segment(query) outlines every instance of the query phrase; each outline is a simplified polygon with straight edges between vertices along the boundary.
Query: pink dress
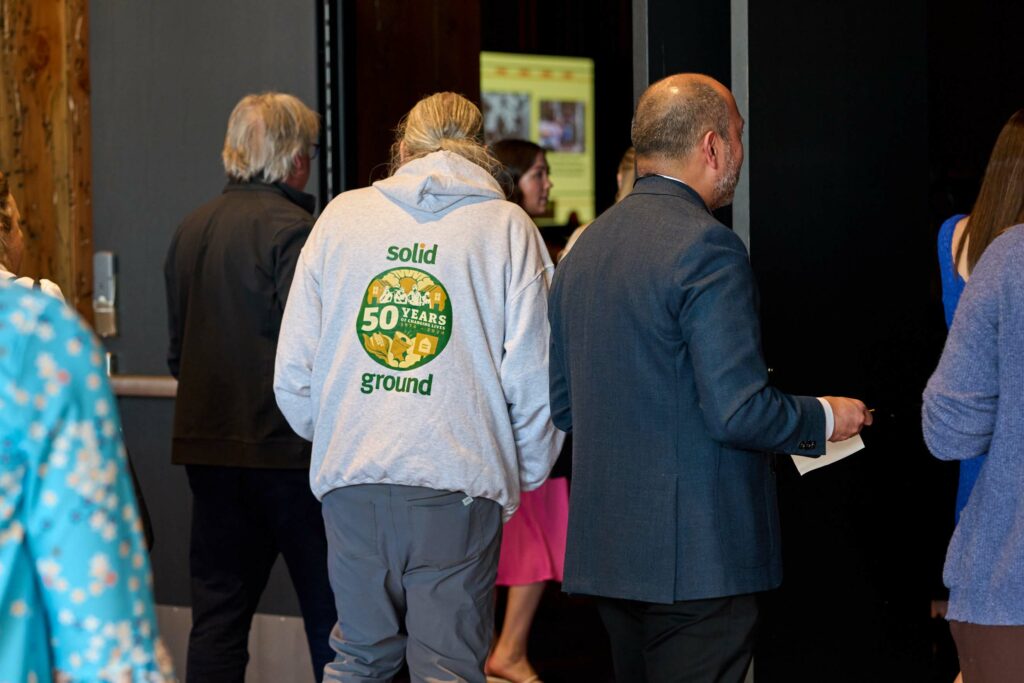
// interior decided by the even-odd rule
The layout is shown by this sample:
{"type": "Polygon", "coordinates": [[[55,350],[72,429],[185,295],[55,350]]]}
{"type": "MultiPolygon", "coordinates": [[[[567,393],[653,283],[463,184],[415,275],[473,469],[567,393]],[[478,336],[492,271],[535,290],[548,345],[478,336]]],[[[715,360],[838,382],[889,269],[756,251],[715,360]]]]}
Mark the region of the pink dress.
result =
{"type": "Polygon", "coordinates": [[[519,509],[504,526],[496,582],[500,586],[522,585],[551,580],[561,581],[563,577],[568,517],[568,479],[561,477],[549,479],[537,490],[522,493],[519,509]]]}

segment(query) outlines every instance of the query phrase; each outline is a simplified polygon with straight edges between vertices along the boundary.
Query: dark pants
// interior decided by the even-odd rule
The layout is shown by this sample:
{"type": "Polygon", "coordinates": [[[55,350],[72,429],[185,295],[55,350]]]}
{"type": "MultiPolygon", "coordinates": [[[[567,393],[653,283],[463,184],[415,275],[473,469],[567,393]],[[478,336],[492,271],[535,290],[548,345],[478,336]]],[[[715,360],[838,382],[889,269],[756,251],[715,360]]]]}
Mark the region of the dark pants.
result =
{"type": "Polygon", "coordinates": [[[277,555],[283,555],[298,596],[317,682],[321,681],[325,665],[334,658],[328,639],[336,618],[327,570],[327,548],[320,504],[309,490],[308,470],[244,468],[190,465],[186,467],[193,496],[190,561],[193,624],[189,639],[186,680],[190,683],[243,683],[248,656],[247,647],[251,621],[277,555]]]}
{"type": "Polygon", "coordinates": [[[598,609],[609,633],[616,680],[631,683],[742,683],[751,660],[758,609],[756,595],[741,595],[705,600],[681,601],[668,605],[602,598],[598,603],[598,609]]]}
{"type": "Polygon", "coordinates": [[[988,626],[955,621],[950,621],[950,628],[957,647],[964,683],[1019,683],[1024,680],[1024,626],[988,626]]]}

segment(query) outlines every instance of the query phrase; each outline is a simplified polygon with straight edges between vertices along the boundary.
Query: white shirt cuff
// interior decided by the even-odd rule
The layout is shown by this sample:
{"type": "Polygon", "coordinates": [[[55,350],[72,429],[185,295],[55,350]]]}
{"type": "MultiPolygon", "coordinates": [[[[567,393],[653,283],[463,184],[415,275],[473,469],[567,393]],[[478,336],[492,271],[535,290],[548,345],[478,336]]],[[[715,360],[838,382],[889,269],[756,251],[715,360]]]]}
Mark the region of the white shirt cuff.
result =
{"type": "Polygon", "coordinates": [[[834,415],[831,406],[828,401],[823,398],[819,397],[817,399],[822,405],[825,415],[825,436],[826,440],[831,439],[834,429],[834,415]]]}

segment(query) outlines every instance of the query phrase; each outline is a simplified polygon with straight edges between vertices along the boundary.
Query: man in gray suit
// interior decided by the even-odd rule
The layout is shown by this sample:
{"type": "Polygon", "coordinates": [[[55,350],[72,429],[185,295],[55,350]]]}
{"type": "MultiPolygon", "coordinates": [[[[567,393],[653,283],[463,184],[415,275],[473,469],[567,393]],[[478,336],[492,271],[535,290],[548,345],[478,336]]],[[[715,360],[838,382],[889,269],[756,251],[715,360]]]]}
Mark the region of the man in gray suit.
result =
{"type": "Polygon", "coordinates": [[[599,609],[611,636],[616,677],[620,681],[742,681],[750,660],[757,614],[756,593],[778,587],[782,578],[773,452],[821,455],[826,442],[850,438],[872,419],[862,402],[849,398],[791,396],[770,387],[761,348],[756,289],[744,244],[709,212],[731,202],[743,159],[742,120],[730,91],[715,80],[698,74],[679,74],[655,83],[640,97],[632,128],[639,178],[631,194],[596,220],[556,271],[550,302],[552,415],[556,426],[574,435],[573,481],[564,586],[567,592],[600,596],[599,609]]]}

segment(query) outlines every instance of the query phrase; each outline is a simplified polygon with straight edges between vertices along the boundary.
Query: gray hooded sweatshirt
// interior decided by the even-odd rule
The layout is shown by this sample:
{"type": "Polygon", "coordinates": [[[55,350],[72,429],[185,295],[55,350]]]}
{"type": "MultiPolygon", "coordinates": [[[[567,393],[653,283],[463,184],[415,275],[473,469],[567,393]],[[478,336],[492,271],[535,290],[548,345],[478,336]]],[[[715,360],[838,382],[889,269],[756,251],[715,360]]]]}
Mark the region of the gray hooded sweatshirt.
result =
{"type": "Polygon", "coordinates": [[[404,164],[393,177],[335,197],[319,218],[300,256],[282,322],[273,385],[279,407],[297,434],[312,441],[311,486],[318,499],[339,486],[380,483],[459,491],[499,502],[508,518],[518,506],[520,490],[532,490],[545,481],[564,438],[553,426],[549,411],[547,294],[553,267],[535,225],[520,207],[505,200],[498,183],[481,167],[451,152],[437,152],[404,164]]]}

